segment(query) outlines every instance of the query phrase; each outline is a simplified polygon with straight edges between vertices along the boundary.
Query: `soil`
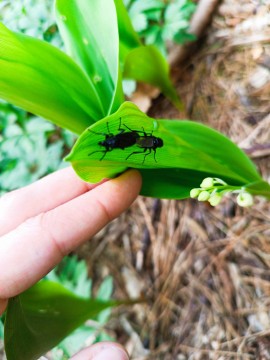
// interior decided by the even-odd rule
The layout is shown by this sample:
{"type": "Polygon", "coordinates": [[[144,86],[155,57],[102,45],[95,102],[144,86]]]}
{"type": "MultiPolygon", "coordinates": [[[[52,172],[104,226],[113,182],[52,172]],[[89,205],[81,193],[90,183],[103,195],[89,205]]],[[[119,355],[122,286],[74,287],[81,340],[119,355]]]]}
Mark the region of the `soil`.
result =
{"type": "MultiPolygon", "coordinates": [[[[192,200],[180,201],[161,200],[139,197],[130,209],[104,229],[93,239],[79,250],[79,254],[88,260],[90,276],[97,287],[106,274],[112,274],[115,281],[114,298],[143,298],[146,302],[128,307],[121,307],[115,310],[112,319],[106,327],[107,331],[126,347],[134,360],[162,359],[167,360],[238,359],[270,359],[270,205],[264,198],[256,198],[254,207],[245,209],[238,207],[234,197],[228,197],[217,207],[213,208],[209,205],[192,200]]],[[[265,180],[270,180],[270,104],[269,100],[270,84],[270,2],[266,0],[223,0],[219,5],[205,34],[197,41],[196,46],[184,63],[175,66],[174,71],[177,77],[177,89],[186,106],[187,114],[180,113],[161,95],[154,99],[148,113],[156,118],[188,118],[211,126],[229,137],[251,156],[265,180]]]]}

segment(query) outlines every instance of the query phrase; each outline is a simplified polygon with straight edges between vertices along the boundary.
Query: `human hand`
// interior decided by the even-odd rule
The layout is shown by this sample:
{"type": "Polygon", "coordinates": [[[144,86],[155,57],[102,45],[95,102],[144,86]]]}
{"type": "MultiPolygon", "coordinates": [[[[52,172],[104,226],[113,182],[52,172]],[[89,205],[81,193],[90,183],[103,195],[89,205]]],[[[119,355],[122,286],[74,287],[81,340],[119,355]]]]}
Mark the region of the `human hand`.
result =
{"type": "MultiPolygon", "coordinates": [[[[110,221],[121,214],[135,199],[139,192],[141,184],[141,179],[138,171],[128,171],[117,178],[103,183],[93,185],[85,183],[79,179],[71,168],[66,168],[48,176],[24,188],[12,192],[0,198],[0,260],[1,268],[5,270],[0,272],[0,314],[4,312],[9,297],[17,295],[31,286],[51,270],[62,258],[81,244],[89,239],[110,221]]],[[[113,343],[99,343],[82,350],[71,359],[78,360],[127,360],[128,356],[121,346],[113,343]]]]}
{"type": "Polygon", "coordinates": [[[140,190],[141,180],[139,173],[133,170],[125,173],[115,179],[98,184],[87,184],[80,180],[70,167],[56,172],[24,188],[14,191],[0,198],[0,262],[2,271],[0,273],[0,315],[5,310],[8,298],[15,296],[22,292],[35,283],[45,275],[60,262],[62,258],[84,242],[88,240],[110,221],[120,215],[136,198],[140,190]]]}
{"type": "Polygon", "coordinates": [[[119,345],[115,343],[109,342],[101,342],[86,348],[82,350],[72,357],[71,360],[128,360],[129,358],[126,351],[119,345]]]}

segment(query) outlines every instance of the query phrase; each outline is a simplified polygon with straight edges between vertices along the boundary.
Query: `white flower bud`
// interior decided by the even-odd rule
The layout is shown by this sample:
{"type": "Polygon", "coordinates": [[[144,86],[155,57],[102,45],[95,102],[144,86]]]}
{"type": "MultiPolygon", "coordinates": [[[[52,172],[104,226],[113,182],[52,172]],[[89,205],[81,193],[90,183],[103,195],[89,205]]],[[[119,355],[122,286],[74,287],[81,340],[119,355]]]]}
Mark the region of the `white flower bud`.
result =
{"type": "Polygon", "coordinates": [[[199,194],[201,190],[199,188],[195,188],[191,190],[190,193],[190,197],[193,198],[197,198],[197,197],[199,194]]]}
{"type": "Polygon", "coordinates": [[[209,177],[208,177],[204,179],[200,185],[201,188],[210,188],[214,186],[214,182],[213,178],[209,177]]]}
{"type": "Polygon", "coordinates": [[[210,195],[210,193],[208,191],[204,190],[202,191],[201,191],[198,197],[198,201],[207,201],[209,199],[210,195]]]}
{"type": "Polygon", "coordinates": [[[248,207],[253,205],[253,198],[251,194],[247,192],[241,192],[237,197],[237,201],[238,205],[244,207],[248,207]]]}
{"type": "Polygon", "coordinates": [[[220,194],[216,193],[212,195],[211,195],[208,201],[209,201],[209,202],[212,206],[216,206],[221,202],[222,198],[222,196],[220,194]]]}
{"type": "Polygon", "coordinates": [[[223,185],[223,186],[227,185],[227,183],[221,179],[219,178],[213,178],[215,184],[223,185]]]}

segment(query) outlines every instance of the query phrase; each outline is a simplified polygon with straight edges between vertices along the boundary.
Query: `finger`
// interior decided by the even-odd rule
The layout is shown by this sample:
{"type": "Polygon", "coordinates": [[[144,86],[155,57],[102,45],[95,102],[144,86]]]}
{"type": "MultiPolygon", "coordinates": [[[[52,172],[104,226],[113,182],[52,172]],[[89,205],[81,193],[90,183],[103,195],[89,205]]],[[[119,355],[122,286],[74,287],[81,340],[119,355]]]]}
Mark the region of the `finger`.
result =
{"type": "Polygon", "coordinates": [[[94,187],[98,184],[88,184],[79,179],[72,168],[68,167],[51,174],[30,185],[11,192],[5,195],[0,198],[0,236],[12,230],[25,220],[42,212],[48,211],[76,197],[94,187]]]}
{"type": "Polygon", "coordinates": [[[109,342],[100,342],[81,351],[72,357],[71,360],[86,360],[84,359],[93,360],[128,360],[129,358],[126,351],[123,348],[123,347],[115,343],[109,342]]]}
{"type": "Polygon", "coordinates": [[[64,256],[84,242],[88,240],[110,221],[121,214],[134,200],[138,194],[141,184],[141,177],[137,171],[132,170],[125,173],[119,177],[104,183],[99,186],[56,208],[33,218],[29,219],[11,232],[3,236],[0,241],[0,260],[1,268],[6,270],[0,272],[0,298],[4,299],[16,295],[35,283],[52,269],[61,259],[64,256]]]}

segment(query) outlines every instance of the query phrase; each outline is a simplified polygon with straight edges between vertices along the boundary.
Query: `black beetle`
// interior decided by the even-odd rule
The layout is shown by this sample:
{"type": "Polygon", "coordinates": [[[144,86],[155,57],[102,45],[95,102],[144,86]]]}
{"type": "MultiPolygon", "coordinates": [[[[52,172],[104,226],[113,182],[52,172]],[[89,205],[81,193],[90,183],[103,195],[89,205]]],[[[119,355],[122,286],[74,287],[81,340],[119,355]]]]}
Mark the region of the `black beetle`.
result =
{"type": "Polygon", "coordinates": [[[98,135],[102,135],[106,137],[105,138],[104,140],[98,142],[98,145],[102,146],[106,149],[104,150],[97,150],[87,155],[89,156],[93,154],[93,153],[100,152],[104,153],[100,160],[100,161],[105,157],[106,153],[113,150],[114,149],[121,149],[123,150],[128,147],[132,146],[136,144],[136,140],[140,137],[137,131],[134,131],[129,128],[125,125],[124,125],[129,131],[124,130],[126,129],[121,128],[121,117],[118,129],[119,132],[116,134],[112,134],[109,129],[109,125],[107,121],[107,127],[108,133],[101,133],[95,132],[92,130],[88,130],[91,132],[98,135]]]}
{"type": "Polygon", "coordinates": [[[153,131],[149,134],[150,133],[147,134],[144,130],[142,131],[135,131],[138,133],[136,134],[143,133],[143,136],[140,136],[136,138],[136,145],[141,148],[145,150],[141,151],[138,151],[130,153],[126,159],[126,160],[131,156],[135,154],[137,154],[144,153],[148,151],[149,152],[144,155],[144,159],[142,163],[143,164],[145,160],[146,156],[148,156],[153,150],[154,154],[154,158],[155,162],[157,162],[156,157],[156,149],[162,147],[163,147],[164,144],[162,139],[158,137],[156,137],[152,135],[153,131]]]}

